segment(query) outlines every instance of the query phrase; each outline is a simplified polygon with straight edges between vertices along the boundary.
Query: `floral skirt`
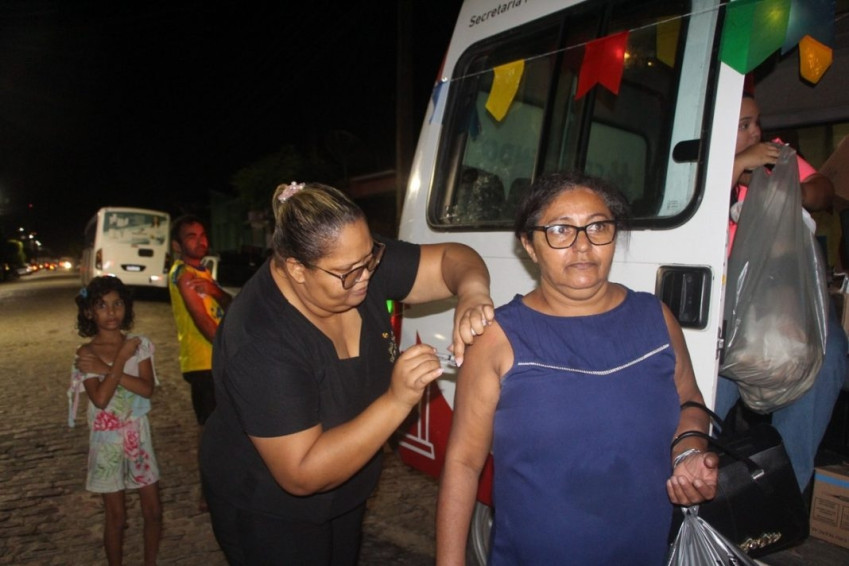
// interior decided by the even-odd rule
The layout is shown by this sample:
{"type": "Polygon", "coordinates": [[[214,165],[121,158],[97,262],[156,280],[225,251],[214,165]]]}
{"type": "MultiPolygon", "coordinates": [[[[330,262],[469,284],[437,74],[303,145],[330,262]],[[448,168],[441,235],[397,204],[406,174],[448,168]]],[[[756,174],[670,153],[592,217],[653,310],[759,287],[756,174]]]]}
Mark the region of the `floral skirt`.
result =
{"type": "Polygon", "coordinates": [[[152,444],[149,423],[146,415],[121,422],[105,412],[101,412],[91,425],[90,442],[86,490],[98,493],[111,493],[128,489],[136,489],[156,483],[159,479],[159,471],[152,444]]]}

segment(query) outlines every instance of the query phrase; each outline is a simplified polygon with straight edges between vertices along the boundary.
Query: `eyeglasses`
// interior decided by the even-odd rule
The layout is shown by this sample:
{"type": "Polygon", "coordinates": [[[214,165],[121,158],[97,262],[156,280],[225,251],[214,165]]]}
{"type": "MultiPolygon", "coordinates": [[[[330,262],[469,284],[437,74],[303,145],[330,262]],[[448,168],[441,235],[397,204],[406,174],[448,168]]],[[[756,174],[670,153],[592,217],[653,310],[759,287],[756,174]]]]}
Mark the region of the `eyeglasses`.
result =
{"type": "Polygon", "coordinates": [[[544,226],[532,226],[531,230],[544,232],[547,243],[552,249],[564,249],[573,246],[580,232],[584,232],[589,242],[597,246],[610,244],[614,240],[616,233],[616,220],[611,220],[596,221],[583,226],[577,226],[565,224],[555,224],[544,226]]]}
{"type": "Polygon", "coordinates": [[[385,244],[375,241],[371,257],[366,263],[351,270],[343,274],[338,274],[317,266],[304,263],[305,266],[320,270],[339,279],[342,283],[343,289],[348,290],[358,283],[362,277],[365,270],[372,272],[376,269],[382,259],[385,249],[385,244]]]}

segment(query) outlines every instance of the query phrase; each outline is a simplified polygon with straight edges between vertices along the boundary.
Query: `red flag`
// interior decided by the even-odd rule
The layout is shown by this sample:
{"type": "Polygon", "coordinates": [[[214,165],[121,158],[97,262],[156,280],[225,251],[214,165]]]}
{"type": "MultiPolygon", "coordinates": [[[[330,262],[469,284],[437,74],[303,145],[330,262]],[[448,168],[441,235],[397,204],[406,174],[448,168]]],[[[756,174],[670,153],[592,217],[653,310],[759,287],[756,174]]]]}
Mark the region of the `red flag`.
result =
{"type": "Polygon", "coordinates": [[[618,94],[624,67],[625,54],[629,32],[625,31],[592,41],[586,44],[584,56],[579,75],[578,84],[575,98],[578,99],[585,95],[595,84],[600,84],[615,94],[618,94]]]}

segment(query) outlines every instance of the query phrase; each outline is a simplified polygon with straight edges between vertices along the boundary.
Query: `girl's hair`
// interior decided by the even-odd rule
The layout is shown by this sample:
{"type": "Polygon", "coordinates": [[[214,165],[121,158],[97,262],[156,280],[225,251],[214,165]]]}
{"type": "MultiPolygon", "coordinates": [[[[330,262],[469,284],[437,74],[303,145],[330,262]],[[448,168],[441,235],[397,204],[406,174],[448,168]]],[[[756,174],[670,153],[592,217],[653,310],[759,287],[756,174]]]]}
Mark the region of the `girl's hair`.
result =
{"type": "Polygon", "coordinates": [[[365,218],[364,212],[346,195],[333,187],[317,183],[278,185],[272,200],[272,207],[275,219],[275,227],[272,239],[272,247],[276,261],[281,261],[290,257],[306,264],[314,263],[326,254],[343,227],[351,223],[365,218]]]}
{"type": "Polygon", "coordinates": [[[518,239],[524,234],[528,240],[532,239],[533,227],[539,225],[540,218],[543,212],[552,201],[563,192],[583,188],[589,189],[601,198],[613,216],[618,230],[623,230],[627,231],[630,227],[630,208],[626,198],[620,191],[602,179],[576,171],[545,174],[537,179],[531,186],[519,204],[513,231],[518,239]]]}
{"type": "Polygon", "coordinates": [[[94,307],[104,296],[113,291],[117,292],[125,307],[125,314],[121,326],[121,330],[130,330],[134,321],[133,301],[131,291],[119,278],[112,276],[101,276],[95,278],[76,295],[75,300],[78,307],[77,325],[78,333],[81,337],[91,337],[97,335],[98,329],[94,320],[88,317],[94,307]]]}

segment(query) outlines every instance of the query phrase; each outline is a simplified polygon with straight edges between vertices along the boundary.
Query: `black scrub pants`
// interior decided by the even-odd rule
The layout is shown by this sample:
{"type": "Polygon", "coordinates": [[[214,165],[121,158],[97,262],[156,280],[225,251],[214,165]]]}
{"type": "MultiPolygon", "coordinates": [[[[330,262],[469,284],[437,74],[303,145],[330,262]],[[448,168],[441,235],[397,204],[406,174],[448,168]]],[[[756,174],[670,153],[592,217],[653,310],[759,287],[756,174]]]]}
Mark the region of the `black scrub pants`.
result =
{"type": "Polygon", "coordinates": [[[325,523],[318,524],[286,520],[275,516],[243,510],[229,504],[207,490],[205,492],[216,539],[231,566],[289,565],[308,566],[355,566],[358,560],[365,503],[325,523]]]}

